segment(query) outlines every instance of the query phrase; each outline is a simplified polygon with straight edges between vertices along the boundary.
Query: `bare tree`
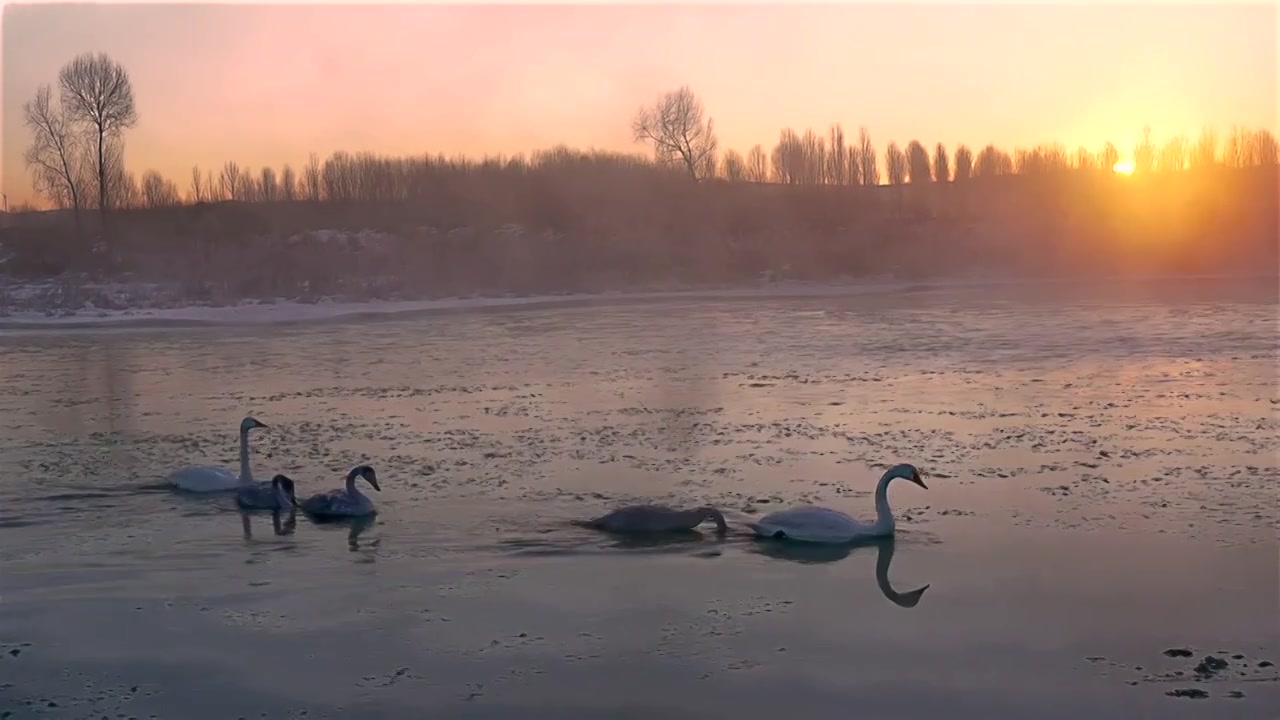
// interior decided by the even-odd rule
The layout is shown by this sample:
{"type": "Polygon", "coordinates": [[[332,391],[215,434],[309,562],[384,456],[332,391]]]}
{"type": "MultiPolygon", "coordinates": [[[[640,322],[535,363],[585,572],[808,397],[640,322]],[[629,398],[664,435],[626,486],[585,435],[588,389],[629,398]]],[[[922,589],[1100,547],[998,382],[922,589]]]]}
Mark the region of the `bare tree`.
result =
{"type": "Polygon", "coordinates": [[[1211,127],[1205,126],[1190,153],[1190,166],[1194,168],[1209,167],[1216,164],[1218,156],[1218,135],[1211,127]]]}
{"type": "Polygon", "coordinates": [[[849,184],[856,186],[864,185],[861,149],[855,145],[851,145],[846,148],[846,164],[848,175],[849,184]]]}
{"type": "Polygon", "coordinates": [[[751,182],[760,183],[768,182],[769,176],[769,170],[768,159],[761,145],[757,144],[749,150],[746,159],[746,179],[751,182]]]}
{"type": "Polygon", "coordinates": [[[730,182],[742,182],[746,177],[746,164],[745,160],[741,154],[735,150],[729,149],[723,155],[721,161],[721,176],[726,180],[730,182]]]}
{"type": "Polygon", "coordinates": [[[238,164],[234,161],[227,161],[224,165],[219,181],[222,197],[229,200],[242,200],[242,195],[240,188],[241,170],[238,164]]]}
{"type": "Polygon", "coordinates": [[[153,170],[148,170],[143,175],[140,189],[142,205],[148,208],[171,207],[179,204],[180,198],[177,185],[153,170]]]}
{"type": "Polygon", "coordinates": [[[91,141],[96,150],[94,157],[97,182],[99,211],[105,226],[106,214],[112,205],[111,188],[113,184],[108,177],[108,146],[111,141],[136,124],[138,118],[130,79],[126,70],[104,53],[82,53],[61,69],[59,79],[63,107],[69,118],[87,127],[91,135],[91,141]]]}
{"type": "Polygon", "coordinates": [[[258,192],[260,200],[267,202],[273,202],[279,199],[279,187],[274,170],[267,165],[261,169],[258,192]]]}
{"type": "Polygon", "coordinates": [[[1115,166],[1119,161],[1119,152],[1113,143],[1109,141],[1104,144],[1099,158],[1102,169],[1109,171],[1113,170],[1115,166]]]}
{"type": "Polygon", "coordinates": [[[950,163],[947,150],[944,144],[940,142],[935,147],[934,159],[933,163],[934,169],[934,178],[936,182],[945,183],[951,181],[950,163]]]}
{"type": "Polygon", "coordinates": [[[914,184],[932,182],[932,174],[929,155],[923,144],[916,140],[912,140],[908,144],[906,151],[907,163],[907,170],[909,181],[914,184]]]}
{"type": "Polygon", "coordinates": [[[889,185],[900,185],[906,182],[908,170],[908,160],[906,155],[896,142],[891,141],[886,149],[885,158],[886,169],[889,185]]]}
{"type": "Polygon", "coordinates": [[[1093,153],[1083,146],[1079,146],[1076,152],[1074,169],[1087,171],[1096,169],[1096,160],[1093,153]]]}
{"type": "Polygon", "coordinates": [[[1183,136],[1177,136],[1167,141],[1159,152],[1157,163],[1158,170],[1162,172],[1178,172],[1186,168],[1188,154],[1188,140],[1183,136]]]}
{"type": "Polygon", "coordinates": [[[830,184],[837,185],[849,185],[849,176],[848,157],[843,129],[839,123],[834,123],[830,128],[829,132],[827,161],[828,159],[827,179],[830,184]]]}
{"type": "Polygon", "coordinates": [[[303,180],[304,194],[307,199],[314,202],[321,199],[322,176],[320,162],[317,154],[311,153],[308,158],[308,162],[304,169],[303,176],[303,180]]]}
{"type": "Polygon", "coordinates": [[[193,166],[189,194],[191,203],[200,203],[206,200],[202,174],[199,166],[193,166]]]}
{"type": "Polygon", "coordinates": [[[972,177],[974,158],[972,151],[965,145],[962,144],[957,147],[955,154],[955,170],[954,181],[959,182],[966,181],[972,177]]]}
{"type": "Polygon", "coordinates": [[[41,85],[34,98],[23,106],[25,124],[33,133],[32,141],[24,153],[24,161],[33,174],[33,189],[47,197],[58,206],[71,206],[78,235],[82,232],[81,207],[81,174],[80,160],[82,153],[78,137],[64,111],[52,105],[52,92],[49,85],[41,85]]]}
{"type": "Polygon", "coordinates": [[[784,184],[798,184],[803,173],[803,147],[799,136],[790,128],[781,129],[779,140],[770,154],[774,182],[784,184]]]}
{"type": "Polygon", "coordinates": [[[880,184],[880,177],[876,151],[866,127],[860,127],[859,134],[859,153],[862,165],[860,174],[863,185],[871,186],[880,184]]]}
{"type": "Polygon", "coordinates": [[[293,202],[297,197],[297,180],[291,165],[285,164],[282,169],[280,179],[281,195],[281,199],[287,202],[293,202]]]}
{"type": "Polygon", "coordinates": [[[683,165],[691,177],[696,180],[709,155],[714,155],[717,145],[713,120],[709,118],[704,120],[705,109],[702,102],[687,85],[664,94],[651,106],[639,108],[633,120],[632,129],[635,141],[651,143],[656,156],[660,162],[683,165]]]}
{"type": "Polygon", "coordinates": [[[226,199],[225,193],[221,191],[219,185],[215,180],[214,171],[211,169],[206,171],[204,186],[208,202],[218,202],[226,199]]]}
{"type": "Polygon", "coordinates": [[[1151,127],[1146,125],[1143,129],[1143,140],[1134,148],[1134,168],[1136,173],[1149,173],[1154,170],[1157,156],[1157,152],[1156,147],[1151,137],[1151,127]]]}
{"type": "Polygon", "coordinates": [[[241,169],[240,177],[236,184],[239,195],[237,199],[247,202],[256,202],[262,199],[260,193],[260,189],[258,184],[254,179],[252,171],[247,167],[241,169]]]}
{"type": "Polygon", "coordinates": [[[1014,169],[1013,159],[1009,155],[992,144],[988,144],[975,158],[972,173],[973,177],[988,177],[1012,174],[1014,169]]]}

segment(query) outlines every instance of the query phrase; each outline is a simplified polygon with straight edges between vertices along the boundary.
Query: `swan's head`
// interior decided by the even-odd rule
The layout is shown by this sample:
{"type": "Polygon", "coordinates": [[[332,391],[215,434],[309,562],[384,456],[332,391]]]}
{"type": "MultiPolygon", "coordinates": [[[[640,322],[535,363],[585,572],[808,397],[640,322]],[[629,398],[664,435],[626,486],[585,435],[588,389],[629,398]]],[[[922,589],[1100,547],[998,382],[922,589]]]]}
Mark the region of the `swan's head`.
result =
{"type": "Polygon", "coordinates": [[[366,480],[375,490],[380,492],[380,487],[378,483],[376,474],[373,468],[368,465],[361,465],[354,468],[351,472],[350,477],[360,477],[366,480]]]}
{"type": "Polygon", "coordinates": [[[250,416],[246,416],[242,421],[240,427],[240,433],[247,433],[253,429],[262,428],[267,428],[267,425],[250,416]]]}
{"type": "Polygon", "coordinates": [[[906,479],[925,489],[929,489],[923,481],[917,469],[914,465],[904,463],[896,465],[888,470],[885,475],[885,479],[892,479],[899,478],[906,479]]]}
{"type": "Polygon", "coordinates": [[[277,474],[272,479],[272,488],[278,492],[283,492],[290,502],[295,506],[297,505],[294,483],[292,479],[282,474],[277,474]]]}
{"type": "Polygon", "coordinates": [[[704,519],[712,520],[716,523],[717,531],[721,533],[727,532],[727,525],[724,516],[719,510],[712,506],[701,506],[695,511],[704,519]]]}

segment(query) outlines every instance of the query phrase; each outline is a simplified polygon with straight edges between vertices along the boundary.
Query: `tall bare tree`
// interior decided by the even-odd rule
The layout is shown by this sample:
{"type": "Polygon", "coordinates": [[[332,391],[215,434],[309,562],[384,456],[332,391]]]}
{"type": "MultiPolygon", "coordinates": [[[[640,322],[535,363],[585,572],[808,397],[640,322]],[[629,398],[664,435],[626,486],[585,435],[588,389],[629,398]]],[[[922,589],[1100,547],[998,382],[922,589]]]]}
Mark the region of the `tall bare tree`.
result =
{"type": "Polygon", "coordinates": [[[649,143],[653,148],[656,156],[660,162],[682,165],[693,179],[697,180],[706,163],[706,158],[715,154],[717,142],[712,118],[704,118],[705,110],[702,102],[687,85],[664,94],[650,106],[640,108],[633,119],[632,130],[635,141],[649,143]]]}
{"type": "Polygon", "coordinates": [[[198,166],[193,166],[189,193],[191,203],[200,203],[206,201],[206,194],[204,189],[202,172],[198,166]]]}
{"type": "Polygon", "coordinates": [[[892,140],[886,149],[885,162],[888,181],[890,185],[900,185],[906,182],[908,170],[908,161],[906,153],[892,140]]]}
{"type": "Polygon", "coordinates": [[[748,152],[746,160],[746,179],[751,182],[760,183],[768,182],[769,176],[769,170],[768,159],[761,145],[757,144],[751,148],[748,152]]]}
{"type": "Polygon", "coordinates": [[[1109,171],[1113,170],[1115,165],[1119,162],[1119,154],[1118,150],[1112,142],[1107,141],[1104,145],[1099,157],[1099,161],[1102,169],[1109,171]]]}
{"type": "Polygon", "coordinates": [[[950,163],[946,146],[940,142],[936,145],[933,164],[934,166],[934,178],[936,182],[945,183],[951,181],[950,163]]]}
{"type": "Polygon", "coordinates": [[[297,180],[293,170],[289,164],[285,164],[282,169],[280,178],[281,194],[281,199],[287,202],[293,202],[297,197],[297,180]]]}
{"type": "Polygon", "coordinates": [[[1134,172],[1146,174],[1154,170],[1157,158],[1157,149],[1152,139],[1150,126],[1143,126],[1143,139],[1134,149],[1134,172]]]}
{"type": "Polygon", "coordinates": [[[303,179],[304,194],[307,200],[315,202],[321,200],[322,175],[320,162],[317,154],[310,153],[307,164],[304,168],[303,179]]]}
{"type": "Polygon", "coordinates": [[[47,84],[39,87],[34,98],[23,105],[24,121],[33,134],[32,141],[24,153],[24,161],[33,174],[33,188],[59,206],[71,206],[78,235],[82,232],[81,165],[82,149],[71,122],[62,109],[53,105],[51,88],[47,84]]]}
{"type": "Polygon", "coordinates": [[[279,185],[274,170],[268,166],[264,166],[261,171],[260,176],[258,193],[259,199],[265,202],[273,202],[279,199],[279,185]]]}
{"type": "Polygon", "coordinates": [[[971,179],[973,172],[974,160],[974,156],[971,150],[965,145],[962,144],[957,147],[955,154],[955,170],[954,181],[961,182],[971,179]]]}
{"type": "Polygon", "coordinates": [[[829,129],[827,179],[830,184],[837,185],[849,185],[849,178],[848,157],[844,132],[840,123],[834,123],[829,129]]]}
{"type": "Polygon", "coordinates": [[[109,146],[112,140],[120,137],[123,131],[134,126],[138,118],[130,79],[126,70],[104,53],[82,53],[61,69],[59,76],[62,106],[70,119],[88,129],[92,145],[98,197],[98,207],[105,226],[106,216],[112,205],[111,191],[113,184],[109,177],[109,146]]]}
{"type": "Polygon", "coordinates": [[[911,183],[915,184],[932,182],[932,173],[929,155],[923,144],[916,140],[911,140],[906,149],[908,179],[911,183]]]}
{"type": "Polygon", "coordinates": [[[1082,170],[1087,171],[1096,169],[1096,160],[1093,153],[1083,146],[1078,146],[1076,153],[1074,167],[1077,170],[1082,170]]]}
{"type": "Polygon", "coordinates": [[[229,200],[243,200],[243,195],[240,188],[241,170],[238,164],[234,161],[227,161],[224,165],[222,172],[219,178],[219,182],[222,197],[229,200]]]}
{"type": "Polygon", "coordinates": [[[876,151],[866,127],[860,127],[859,134],[859,153],[862,163],[860,176],[864,185],[873,186],[880,184],[880,178],[877,155],[876,151]]]}
{"type": "Polygon", "coordinates": [[[1218,137],[1216,132],[1213,128],[1205,126],[1190,152],[1189,159],[1191,168],[1209,167],[1217,163],[1218,151],[1218,137]]]}
{"type": "Polygon", "coordinates": [[[1161,148],[1158,155],[1157,167],[1160,172],[1179,172],[1186,168],[1189,142],[1185,136],[1176,136],[1167,141],[1161,148]]]}

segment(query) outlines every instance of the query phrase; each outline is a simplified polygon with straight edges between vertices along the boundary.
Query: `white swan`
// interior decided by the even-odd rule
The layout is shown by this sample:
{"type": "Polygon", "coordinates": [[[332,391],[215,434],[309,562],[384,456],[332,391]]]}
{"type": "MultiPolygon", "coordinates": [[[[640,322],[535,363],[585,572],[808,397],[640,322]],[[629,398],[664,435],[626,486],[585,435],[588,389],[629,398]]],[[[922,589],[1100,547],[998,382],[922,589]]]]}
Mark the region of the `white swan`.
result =
{"type": "Polygon", "coordinates": [[[240,470],[238,476],[226,468],[219,466],[190,466],[178,469],[169,475],[169,483],[183,490],[194,492],[219,492],[233,490],[253,482],[249,459],[248,433],[255,428],[267,428],[268,426],[252,417],[245,417],[240,424],[239,441],[240,470]]]}
{"type": "Polygon", "coordinates": [[[921,487],[927,489],[916,468],[910,464],[898,464],[886,471],[879,481],[875,493],[876,520],[872,523],[861,522],[841,512],[822,507],[808,506],[787,509],[766,515],[756,522],[748,524],[756,535],[769,538],[822,543],[846,543],[865,539],[893,536],[895,528],[894,518],[887,499],[887,489],[890,481],[899,478],[910,480],[921,487]]]}
{"type": "Polygon", "coordinates": [[[282,474],[277,474],[268,482],[244,485],[237,489],[237,504],[242,508],[249,509],[292,510],[297,504],[293,480],[282,474]]]}
{"type": "Polygon", "coordinates": [[[299,505],[304,512],[310,515],[323,518],[356,517],[371,515],[377,512],[373,502],[358,489],[356,483],[357,476],[364,478],[376,491],[380,491],[376,475],[372,467],[364,464],[352,469],[347,476],[345,488],[332,490],[309,497],[299,505]]]}

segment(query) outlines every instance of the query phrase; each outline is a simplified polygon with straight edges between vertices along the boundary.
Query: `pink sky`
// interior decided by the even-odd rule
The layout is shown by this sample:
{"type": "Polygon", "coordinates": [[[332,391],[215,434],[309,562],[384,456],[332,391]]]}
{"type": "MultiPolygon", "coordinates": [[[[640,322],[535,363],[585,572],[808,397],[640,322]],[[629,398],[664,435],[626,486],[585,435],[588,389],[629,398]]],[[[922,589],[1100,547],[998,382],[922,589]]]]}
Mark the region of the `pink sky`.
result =
{"type": "Polygon", "coordinates": [[[1274,5],[912,4],[898,3],[835,5],[384,5],[6,5],[3,18],[3,156],[0,179],[12,205],[32,196],[21,154],[30,136],[21,123],[21,106],[42,82],[56,83],[57,69],[79,52],[103,50],[131,71],[140,121],[128,137],[127,161],[137,174],[151,167],[175,179],[185,192],[192,165],[217,169],[228,159],[253,167],[304,163],[308,154],[342,150],[390,153],[514,153],[559,144],[639,151],[629,137],[629,121],[637,106],[685,82],[703,97],[725,147],[773,146],[782,127],[823,129],[838,120],[850,135],[866,124],[879,150],[891,140],[1013,146],[1053,140],[1097,149],[1109,138],[1126,154],[1146,123],[1161,137],[1236,124],[1276,128],[1276,11],[1274,5]]]}

